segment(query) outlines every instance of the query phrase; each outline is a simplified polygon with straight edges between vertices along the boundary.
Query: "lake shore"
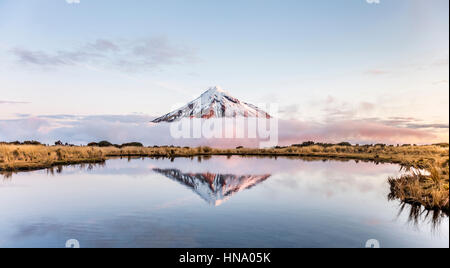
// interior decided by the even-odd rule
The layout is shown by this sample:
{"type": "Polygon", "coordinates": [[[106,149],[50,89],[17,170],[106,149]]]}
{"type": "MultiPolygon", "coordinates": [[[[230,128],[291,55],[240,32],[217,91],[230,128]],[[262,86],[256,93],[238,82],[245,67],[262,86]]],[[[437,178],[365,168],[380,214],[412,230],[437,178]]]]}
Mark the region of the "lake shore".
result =
{"type": "Polygon", "coordinates": [[[370,161],[378,163],[391,163],[398,164],[407,169],[413,168],[427,171],[430,174],[414,173],[397,178],[388,178],[391,186],[391,198],[396,198],[403,202],[413,204],[422,204],[428,209],[442,209],[448,212],[449,204],[449,144],[427,145],[418,146],[414,145],[393,146],[381,145],[297,145],[264,149],[246,148],[222,149],[206,147],[191,148],[187,147],[149,147],[127,146],[119,148],[112,146],[105,147],[91,146],[64,146],[24,145],[0,144],[0,171],[9,172],[28,171],[49,168],[56,166],[87,163],[101,163],[112,157],[164,157],[171,158],[222,155],[229,156],[293,157],[306,157],[328,159],[340,159],[360,161],[370,161]]]}
{"type": "Polygon", "coordinates": [[[390,146],[380,145],[370,146],[366,145],[362,146],[355,145],[351,146],[334,145],[330,146],[311,145],[307,146],[291,146],[265,149],[247,148],[223,149],[204,147],[191,148],[187,147],[142,147],[130,146],[119,148],[112,146],[105,147],[89,146],[56,146],[34,145],[20,145],[0,144],[0,171],[15,171],[41,169],[59,165],[102,162],[109,157],[137,156],[142,157],[169,157],[167,158],[219,155],[262,156],[283,156],[316,157],[334,159],[345,159],[367,161],[372,161],[380,163],[393,163],[408,167],[423,169],[428,169],[437,164],[447,162],[449,157],[449,145],[397,146],[390,146]]]}

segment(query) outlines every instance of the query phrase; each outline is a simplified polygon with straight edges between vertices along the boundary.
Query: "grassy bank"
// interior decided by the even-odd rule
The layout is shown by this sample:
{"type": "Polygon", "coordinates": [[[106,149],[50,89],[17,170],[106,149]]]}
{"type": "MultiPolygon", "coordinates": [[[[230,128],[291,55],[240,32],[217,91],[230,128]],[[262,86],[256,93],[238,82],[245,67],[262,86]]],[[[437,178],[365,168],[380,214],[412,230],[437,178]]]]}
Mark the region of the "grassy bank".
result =
{"type": "Polygon", "coordinates": [[[255,156],[294,156],[307,157],[340,158],[389,163],[396,163],[406,167],[413,167],[423,169],[430,169],[440,163],[448,163],[449,153],[448,145],[406,146],[386,146],[382,145],[370,146],[348,146],[342,145],[322,146],[318,145],[300,146],[294,146],[265,149],[240,148],[230,149],[218,149],[207,147],[190,148],[186,147],[136,147],[128,146],[120,148],[111,146],[107,147],[87,146],[56,146],[34,145],[18,145],[2,144],[0,148],[0,170],[27,170],[45,168],[53,165],[105,161],[108,157],[123,156],[137,156],[160,157],[184,157],[208,155],[232,155],[255,156]]]}
{"type": "Polygon", "coordinates": [[[431,210],[435,211],[442,210],[447,216],[449,213],[449,164],[448,159],[443,162],[435,163],[432,167],[427,169],[428,174],[424,174],[418,171],[410,171],[410,173],[397,178],[389,178],[388,181],[390,185],[391,191],[388,198],[392,200],[397,199],[403,203],[415,206],[423,205],[426,210],[431,210]]]}
{"type": "Polygon", "coordinates": [[[93,146],[56,146],[13,144],[0,144],[0,171],[15,171],[41,169],[59,165],[102,162],[110,157],[127,156],[156,157],[167,157],[171,158],[180,157],[223,155],[262,156],[280,156],[317,157],[331,159],[351,159],[365,161],[373,161],[379,163],[396,163],[406,168],[413,168],[425,170],[430,174],[413,173],[397,178],[390,178],[391,192],[390,198],[395,198],[407,203],[419,203],[431,209],[448,209],[449,186],[449,144],[416,146],[412,145],[397,146],[375,145],[350,145],[345,143],[340,145],[320,144],[306,144],[266,149],[238,148],[230,149],[219,149],[207,147],[190,148],[186,147],[152,147],[130,146],[109,146],[105,147],[93,146]]]}
{"type": "Polygon", "coordinates": [[[0,171],[14,171],[31,170],[47,168],[54,166],[71,164],[90,163],[103,162],[105,158],[103,151],[97,148],[89,147],[47,146],[41,145],[0,145],[0,171]]]}

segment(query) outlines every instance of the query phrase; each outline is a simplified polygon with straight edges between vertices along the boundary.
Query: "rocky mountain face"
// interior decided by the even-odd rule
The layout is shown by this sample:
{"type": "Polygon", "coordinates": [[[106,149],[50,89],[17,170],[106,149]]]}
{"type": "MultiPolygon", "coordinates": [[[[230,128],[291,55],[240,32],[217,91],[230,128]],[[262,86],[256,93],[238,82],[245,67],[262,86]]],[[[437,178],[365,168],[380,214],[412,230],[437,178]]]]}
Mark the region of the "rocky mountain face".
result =
{"type": "Polygon", "coordinates": [[[271,116],[254,105],[241,101],[233,97],[229,93],[217,86],[206,90],[201,96],[182,107],[152,121],[153,123],[170,122],[178,121],[184,118],[200,118],[207,119],[212,118],[235,117],[258,117],[271,118],[271,116]]]}

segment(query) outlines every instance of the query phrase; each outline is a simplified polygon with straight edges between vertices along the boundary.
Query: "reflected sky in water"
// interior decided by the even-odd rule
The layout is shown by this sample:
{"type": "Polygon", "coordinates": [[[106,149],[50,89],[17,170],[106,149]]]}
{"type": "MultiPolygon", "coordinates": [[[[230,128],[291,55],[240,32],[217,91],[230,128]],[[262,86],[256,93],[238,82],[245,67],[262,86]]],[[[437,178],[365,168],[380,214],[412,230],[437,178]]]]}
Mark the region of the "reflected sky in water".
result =
{"type": "Polygon", "coordinates": [[[64,247],[67,239],[78,239],[82,247],[363,247],[368,239],[378,239],[383,247],[449,247],[449,225],[447,216],[443,216],[436,226],[427,218],[411,220],[408,205],[404,207],[396,200],[388,201],[389,187],[386,178],[400,174],[399,166],[390,164],[379,164],[350,161],[330,161],[281,158],[250,158],[217,156],[208,158],[145,159],[110,159],[103,165],[82,165],[14,174],[0,179],[0,247],[64,247]]]}

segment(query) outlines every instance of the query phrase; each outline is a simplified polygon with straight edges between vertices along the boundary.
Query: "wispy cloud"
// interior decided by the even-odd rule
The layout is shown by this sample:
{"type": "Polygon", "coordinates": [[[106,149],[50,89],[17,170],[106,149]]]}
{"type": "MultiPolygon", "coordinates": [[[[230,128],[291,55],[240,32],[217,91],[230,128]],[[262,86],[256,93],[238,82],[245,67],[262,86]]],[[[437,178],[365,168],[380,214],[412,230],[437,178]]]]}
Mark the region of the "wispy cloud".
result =
{"type": "Polygon", "coordinates": [[[424,129],[428,128],[441,129],[449,129],[449,124],[419,124],[415,123],[417,124],[407,124],[407,128],[416,129],[424,129]]]}
{"type": "Polygon", "coordinates": [[[432,65],[437,66],[449,66],[449,59],[447,56],[446,58],[442,58],[437,60],[432,63],[432,65]]]}
{"type": "Polygon", "coordinates": [[[95,42],[87,44],[87,48],[92,48],[93,50],[100,51],[120,51],[120,47],[115,43],[112,41],[104,39],[99,39],[95,41],[95,42]]]}
{"type": "Polygon", "coordinates": [[[449,129],[449,124],[441,123],[426,123],[419,119],[411,117],[390,117],[385,119],[383,118],[369,118],[365,119],[365,121],[370,122],[380,123],[389,126],[412,129],[449,129]]]}
{"type": "Polygon", "coordinates": [[[283,116],[283,118],[297,118],[295,117],[299,116],[300,110],[300,105],[298,104],[290,104],[292,105],[281,106],[279,112],[279,114],[283,116]]]}
{"type": "MultiPolygon", "coordinates": [[[[384,114],[383,110],[387,108],[368,101],[357,102],[343,101],[329,95],[327,99],[313,104],[314,107],[320,109],[322,112],[321,117],[324,124],[329,125],[333,125],[337,122],[358,122],[362,125],[368,126],[372,126],[376,125],[383,129],[393,128],[398,130],[403,133],[411,133],[406,130],[420,130],[429,133],[442,132],[449,129],[449,124],[446,122],[432,122],[424,120],[420,118],[399,116],[380,116],[380,114],[384,114]]],[[[377,131],[373,130],[375,134],[377,131]]]]}
{"type": "Polygon", "coordinates": [[[0,104],[28,104],[31,102],[18,101],[14,101],[0,100],[0,104]]]}
{"type": "Polygon", "coordinates": [[[325,118],[329,121],[356,119],[362,116],[367,117],[367,115],[375,111],[377,106],[374,103],[367,101],[356,102],[342,101],[332,96],[328,96],[325,100],[314,104],[315,107],[321,109],[324,118],[325,118]]]}
{"type": "Polygon", "coordinates": [[[65,1],[69,4],[80,4],[80,0],[67,0],[65,1]]]}
{"type": "Polygon", "coordinates": [[[449,82],[450,81],[443,79],[445,80],[441,80],[433,82],[433,85],[448,84],[449,82]]]}
{"type": "Polygon", "coordinates": [[[49,67],[72,66],[82,64],[89,64],[99,66],[112,67],[129,71],[138,71],[161,68],[168,65],[191,63],[195,62],[198,58],[194,49],[181,45],[172,44],[166,37],[155,37],[142,40],[126,41],[116,41],[104,39],[100,39],[87,43],[76,49],[66,50],[59,50],[51,52],[30,49],[18,47],[11,49],[12,55],[22,64],[49,67]]]}
{"type": "Polygon", "coordinates": [[[280,121],[280,140],[287,144],[294,143],[300,141],[310,140],[328,142],[349,141],[353,143],[388,143],[392,144],[399,143],[428,143],[438,141],[440,138],[431,132],[414,129],[405,128],[387,125],[380,122],[375,122],[368,120],[341,120],[333,122],[322,123],[295,121],[280,121]]]}
{"type": "Polygon", "coordinates": [[[59,51],[55,53],[51,54],[41,51],[37,51],[29,50],[21,48],[15,48],[10,51],[16,56],[20,63],[27,64],[43,66],[51,66],[72,65],[76,65],[77,63],[81,63],[91,61],[105,56],[100,53],[94,53],[91,51],[85,51],[81,50],[75,51],[59,51]]]}
{"type": "Polygon", "coordinates": [[[365,73],[369,75],[384,75],[389,73],[389,71],[380,69],[370,69],[372,70],[367,70],[365,73]]]}

